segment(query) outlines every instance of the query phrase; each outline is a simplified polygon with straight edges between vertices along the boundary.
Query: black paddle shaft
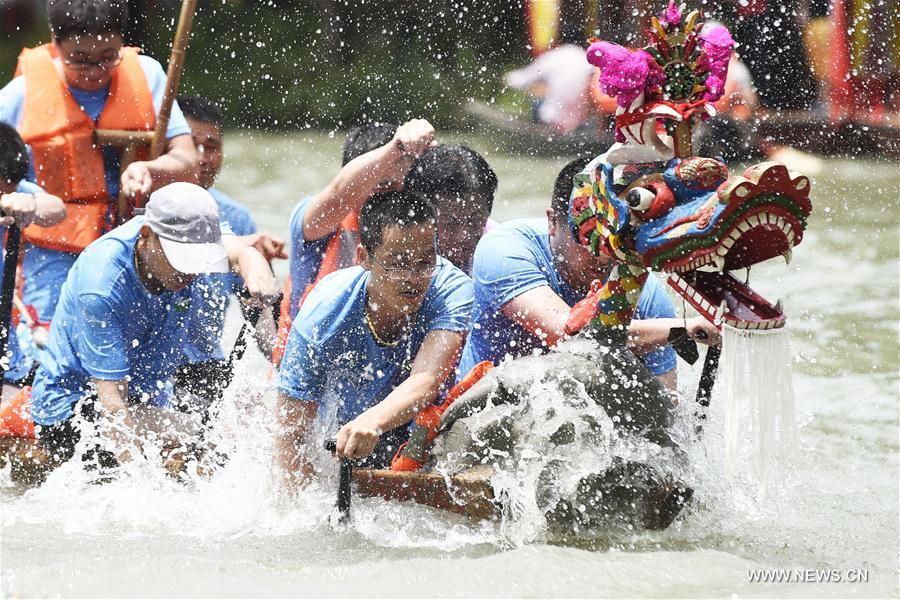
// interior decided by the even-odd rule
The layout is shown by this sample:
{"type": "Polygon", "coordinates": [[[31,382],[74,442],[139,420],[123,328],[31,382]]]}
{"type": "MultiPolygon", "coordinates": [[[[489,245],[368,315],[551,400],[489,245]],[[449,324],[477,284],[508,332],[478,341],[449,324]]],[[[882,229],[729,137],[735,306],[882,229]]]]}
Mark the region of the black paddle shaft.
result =
{"type": "Polygon", "coordinates": [[[705,407],[709,406],[713,388],[715,382],[721,351],[720,346],[708,346],[703,369],[700,378],[698,387],[696,400],[701,406],[705,407]]]}
{"type": "MultiPolygon", "coordinates": [[[[16,272],[19,254],[21,233],[19,227],[13,223],[8,229],[5,251],[2,286],[0,290],[0,318],[2,322],[0,326],[0,358],[6,356],[9,343],[13,303],[16,281],[16,272]]],[[[5,376],[6,368],[0,365],[0,371],[5,376]]]]}
{"type": "MultiPolygon", "coordinates": [[[[234,368],[235,363],[241,360],[248,345],[247,337],[251,328],[255,328],[259,320],[263,309],[255,306],[246,309],[245,318],[240,329],[231,352],[227,360],[226,387],[230,384],[233,378],[234,368]]],[[[277,311],[277,308],[281,303],[283,295],[279,294],[273,305],[273,310],[277,311]]],[[[249,297],[249,293],[244,289],[240,295],[245,298],[249,297]]]]}
{"type": "MultiPolygon", "coordinates": [[[[350,518],[351,496],[351,486],[353,465],[351,459],[342,459],[340,466],[339,481],[337,499],[336,505],[340,516],[339,522],[344,523],[348,522],[350,518]]],[[[325,450],[336,454],[336,441],[330,440],[325,442],[325,450]]]]}

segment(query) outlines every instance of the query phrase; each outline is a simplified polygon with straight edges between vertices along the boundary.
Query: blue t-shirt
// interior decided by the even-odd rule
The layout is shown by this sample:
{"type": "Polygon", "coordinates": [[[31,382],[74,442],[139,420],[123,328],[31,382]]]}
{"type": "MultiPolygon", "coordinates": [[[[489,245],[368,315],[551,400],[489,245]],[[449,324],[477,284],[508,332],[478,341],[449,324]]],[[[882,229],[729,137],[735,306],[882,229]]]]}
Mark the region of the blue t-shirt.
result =
{"type": "MultiPolygon", "coordinates": [[[[548,225],[546,219],[520,219],[507,222],[493,229],[482,238],[477,247],[473,261],[474,299],[470,329],[460,363],[460,372],[462,377],[475,365],[482,361],[489,360],[496,364],[509,357],[517,357],[531,354],[534,350],[546,348],[542,341],[502,314],[501,307],[527,290],[547,285],[571,307],[584,297],[563,280],[556,268],[549,243],[548,225]]],[[[641,293],[635,317],[645,319],[675,316],[673,305],[657,279],[651,275],[641,293]]],[[[676,355],[671,347],[666,346],[648,353],[641,357],[651,372],[658,375],[676,368],[676,355]]]]}
{"type": "MultiPolygon", "coordinates": [[[[193,305],[197,307],[189,327],[184,352],[187,362],[192,363],[224,359],[224,354],[220,343],[224,327],[225,317],[230,295],[241,291],[243,284],[242,278],[233,272],[225,275],[198,275],[193,286],[193,305]]],[[[257,227],[248,209],[221,192],[213,188],[207,189],[218,204],[220,221],[227,224],[235,235],[243,236],[256,233],[257,227]]]]}
{"type": "MultiPolygon", "coordinates": [[[[298,304],[308,285],[316,280],[326,248],[335,233],[331,233],[318,240],[308,242],[304,239],[303,230],[303,221],[306,211],[314,196],[308,196],[300,201],[293,210],[289,222],[291,246],[289,264],[291,281],[290,312],[291,318],[296,317],[298,304]]],[[[347,233],[354,238],[342,246],[343,255],[338,258],[338,269],[355,265],[355,249],[359,238],[353,234],[347,233]]]]}
{"type": "MultiPolygon", "coordinates": [[[[10,323],[7,345],[8,367],[5,371],[5,379],[9,381],[16,381],[25,377],[29,372],[33,363],[22,349],[15,327],[10,323]]],[[[36,184],[23,180],[16,186],[16,192],[30,194],[40,194],[44,191],[36,184]]],[[[0,288],[2,290],[3,274],[5,259],[5,242],[3,249],[0,253],[0,288]]],[[[0,240],[6,240],[7,226],[0,226],[0,240]]]]}
{"type": "Polygon", "coordinates": [[[149,293],[139,279],[134,266],[134,248],[144,217],[138,216],[95,241],[78,257],[64,285],[51,327],[47,351],[37,372],[32,393],[32,417],[39,425],[51,425],[69,417],[76,402],[88,394],[91,378],[114,381],[130,377],[129,398],[159,406],[167,405],[171,386],[169,380],[182,359],[186,331],[196,307],[192,296],[195,283],[178,292],[149,293]]]}
{"type": "Polygon", "coordinates": [[[441,267],[433,277],[415,321],[404,340],[395,347],[382,347],[374,339],[366,322],[364,313],[369,272],[358,266],[336,271],[319,282],[309,295],[292,327],[277,381],[278,390],[295,399],[318,403],[320,417],[330,426],[347,422],[381,401],[409,376],[411,366],[426,335],[434,330],[466,331],[472,302],[472,284],[470,278],[444,259],[440,259],[441,267]]]}
{"type": "MultiPolygon", "coordinates": [[[[39,247],[27,243],[23,266],[25,283],[23,294],[25,303],[35,306],[40,321],[50,321],[63,283],[78,255],[39,247]]],[[[25,77],[17,77],[0,90],[0,121],[18,128],[21,123],[25,98],[25,77]]],[[[166,83],[166,76],[159,62],[147,56],[139,55],[138,59],[151,92],[155,109],[158,113],[163,99],[166,83]]],[[[72,96],[90,118],[96,122],[104,108],[110,88],[94,92],[85,91],[69,87],[72,96]]],[[[103,151],[106,185],[111,199],[118,198],[120,174],[119,153],[115,148],[106,146],[103,151]]],[[[182,135],[190,135],[191,131],[178,104],[174,101],[166,134],[167,139],[182,135]]],[[[36,181],[31,164],[27,180],[36,181]]],[[[113,224],[115,220],[111,213],[108,223],[113,224]]],[[[114,210],[115,203],[110,203],[110,211],[114,210]]]]}

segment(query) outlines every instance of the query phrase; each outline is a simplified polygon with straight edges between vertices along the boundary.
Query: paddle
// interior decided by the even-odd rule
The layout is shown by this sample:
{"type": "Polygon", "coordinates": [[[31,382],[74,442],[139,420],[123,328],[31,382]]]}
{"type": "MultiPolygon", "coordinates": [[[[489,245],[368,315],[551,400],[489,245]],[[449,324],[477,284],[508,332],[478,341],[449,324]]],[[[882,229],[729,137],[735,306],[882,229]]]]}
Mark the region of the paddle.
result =
{"type": "MultiPolygon", "coordinates": [[[[340,467],[338,491],[336,504],[339,514],[339,522],[343,524],[349,522],[350,518],[351,495],[352,463],[351,459],[341,459],[340,467]]],[[[327,440],[324,445],[326,450],[332,453],[337,453],[335,440],[327,440]]]]}
{"type": "MultiPolygon", "coordinates": [[[[8,227],[7,239],[5,250],[2,289],[0,293],[0,318],[2,322],[0,326],[0,359],[6,356],[9,340],[13,302],[16,280],[16,272],[20,247],[20,228],[14,224],[8,227]]],[[[6,373],[6,366],[0,366],[0,372],[4,377],[6,373]]],[[[0,365],[6,364],[0,361],[0,365]]]]}

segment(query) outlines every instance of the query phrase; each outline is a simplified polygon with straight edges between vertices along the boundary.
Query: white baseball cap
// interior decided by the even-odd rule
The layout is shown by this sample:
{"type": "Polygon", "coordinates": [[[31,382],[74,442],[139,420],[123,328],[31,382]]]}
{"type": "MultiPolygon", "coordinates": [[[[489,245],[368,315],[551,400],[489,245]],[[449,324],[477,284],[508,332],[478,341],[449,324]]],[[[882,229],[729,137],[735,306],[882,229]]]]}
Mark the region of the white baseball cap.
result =
{"type": "Polygon", "coordinates": [[[179,272],[188,274],[229,272],[227,254],[221,239],[218,204],[206,189],[191,183],[177,182],[162,187],[151,194],[144,213],[147,225],[158,236],[167,260],[179,272]]]}

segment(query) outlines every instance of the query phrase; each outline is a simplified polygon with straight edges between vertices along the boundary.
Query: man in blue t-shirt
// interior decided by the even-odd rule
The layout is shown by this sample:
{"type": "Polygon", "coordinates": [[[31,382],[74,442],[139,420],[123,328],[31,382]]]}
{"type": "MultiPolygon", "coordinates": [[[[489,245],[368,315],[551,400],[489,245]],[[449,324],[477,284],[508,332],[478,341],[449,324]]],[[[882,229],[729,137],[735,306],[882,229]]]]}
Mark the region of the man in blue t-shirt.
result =
{"type": "Polygon", "coordinates": [[[265,258],[256,250],[234,236],[221,234],[217,205],[208,192],[193,184],[173,183],[151,194],[144,216],[136,217],[91,244],[78,258],[67,279],[53,319],[46,355],[37,372],[32,393],[32,418],[39,427],[38,439],[61,460],[71,458],[76,444],[85,433],[83,421],[93,421],[98,441],[106,445],[103,462],[129,458],[134,445],[140,449],[141,422],[137,415],[168,404],[170,379],[181,360],[184,341],[197,307],[192,297],[197,274],[235,271],[241,274],[251,295],[270,303],[277,293],[277,284],[265,258]]]}
{"type": "MultiPolygon", "coordinates": [[[[46,193],[38,186],[25,180],[29,165],[25,144],[14,128],[0,122],[0,241],[6,238],[7,227],[14,223],[21,229],[33,223],[42,226],[52,226],[62,221],[66,214],[63,202],[57,197],[46,193]]],[[[2,366],[4,383],[8,382],[15,385],[27,385],[33,362],[23,351],[14,326],[9,322],[6,357],[0,357],[2,366]]],[[[5,256],[5,246],[0,251],[0,290],[2,290],[5,256]]],[[[10,396],[13,391],[4,389],[3,398],[10,396]]],[[[0,315],[4,319],[10,315],[0,315]]]]}
{"type": "MultiPolygon", "coordinates": [[[[221,343],[227,306],[231,295],[240,293],[244,283],[238,275],[230,274],[225,277],[200,275],[194,289],[194,302],[205,308],[195,313],[199,320],[189,328],[189,335],[184,350],[186,363],[178,371],[175,384],[180,396],[192,403],[207,403],[220,396],[230,377],[229,369],[221,343]]],[[[284,251],[284,241],[267,233],[257,234],[257,228],[249,209],[213,187],[222,165],[224,116],[216,104],[203,96],[179,96],[178,103],[191,129],[192,138],[198,152],[200,168],[199,184],[209,192],[218,204],[221,221],[228,223],[233,233],[239,236],[255,236],[257,248],[268,258],[288,258],[284,251]]],[[[274,319],[269,308],[255,325],[257,342],[264,354],[269,355],[274,341],[274,319]]]]}
{"type": "MultiPolygon", "coordinates": [[[[571,307],[584,298],[593,281],[607,277],[609,264],[605,257],[596,257],[575,241],[568,223],[568,203],[574,175],[583,169],[589,159],[579,159],[568,164],[557,177],[552,204],[545,219],[521,219],[504,223],[485,235],[476,249],[473,272],[474,299],[470,329],[460,363],[460,378],[479,362],[490,361],[496,364],[505,359],[543,351],[565,337],[565,326],[571,307]]],[[[669,329],[685,325],[685,321],[676,319],[673,306],[658,280],[651,275],[642,291],[634,320],[629,328],[629,346],[643,359],[649,370],[671,389],[676,387],[676,355],[667,342],[669,329]]],[[[703,318],[697,317],[686,321],[689,336],[699,340],[697,333],[702,330],[709,336],[705,343],[715,342],[718,338],[717,328],[703,318]]]]}
{"type": "MultiPolygon", "coordinates": [[[[110,88],[113,77],[123,66],[123,29],[127,21],[127,3],[115,0],[50,0],[46,8],[52,39],[50,46],[55,55],[54,62],[66,90],[88,118],[96,124],[110,99],[110,88]]],[[[166,135],[166,147],[157,159],[134,161],[120,175],[120,151],[112,146],[102,146],[104,176],[109,203],[106,220],[110,229],[115,222],[115,201],[121,189],[129,198],[139,194],[145,200],[150,192],[170,182],[194,180],[198,161],[187,124],[176,102],[172,107],[166,135]]],[[[78,253],[27,243],[23,265],[24,283],[23,295],[25,303],[35,307],[40,321],[48,322],[52,317],[61,287],[78,253]]],[[[37,103],[38,99],[26,85],[27,74],[15,78],[0,90],[0,120],[21,130],[29,102],[37,103]]],[[[166,86],[166,75],[160,64],[149,56],[139,55],[137,59],[156,112],[160,110],[166,86]]],[[[34,173],[34,155],[27,180],[37,182],[47,175],[34,173]]],[[[83,199],[62,197],[61,193],[43,185],[66,201],[83,199]]],[[[49,86],[43,93],[54,93],[49,86]]]]}
{"type": "Polygon", "coordinates": [[[368,458],[366,465],[384,468],[406,436],[406,426],[422,408],[434,402],[455,368],[464,339],[472,300],[471,279],[436,253],[436,209],[422,196],[405,190],[374,194],[362,208],[359,219],[361,243],[358,249],[359,265],[330,274],[313,289],[295,320],[277,381],[279,426],[278,453],[286,487],[292,491],[312,475],[309,459],[314,443],[323,434],[336,435],[338,455],[349,458],[368,458]]]}

